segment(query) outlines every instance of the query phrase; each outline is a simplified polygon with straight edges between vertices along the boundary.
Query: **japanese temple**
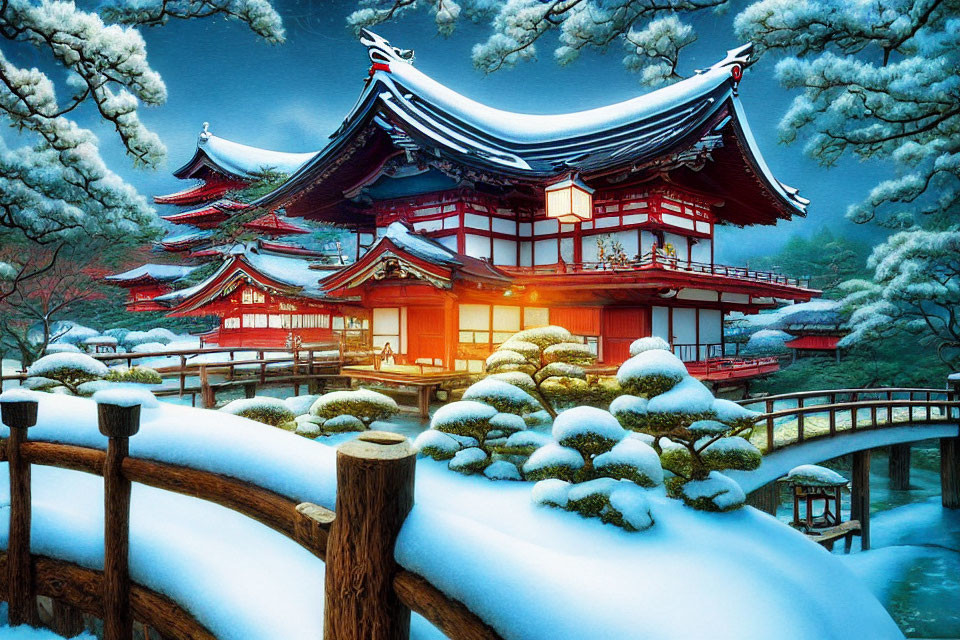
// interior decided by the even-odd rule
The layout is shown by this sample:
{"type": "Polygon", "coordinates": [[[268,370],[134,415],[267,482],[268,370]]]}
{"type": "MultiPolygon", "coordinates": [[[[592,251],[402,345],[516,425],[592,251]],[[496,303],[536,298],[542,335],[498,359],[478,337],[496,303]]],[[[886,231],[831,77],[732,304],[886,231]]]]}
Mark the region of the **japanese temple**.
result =
{"type": "Polygon", "coordinates": [[[398,49],[367,30],[360,41],[367,47],[371,66],[360,97],[324,149],[312,154],[283,154],[246,147],[202,132],[195,157],[174,175],[199,184],[155,201],[193,209],[166,217],[171,223],[189,219],[195,230],[166,239],[173,250],[203,252],[204,234],[230,216],[234,205],[224,195],[253,179],[253,167],[285,167],[290,176],[279,188],[240,208],[268,212],[255,225],[259,241],[214,249],[223,266],[200,284],[154,298],[173,315],[216,315],[221,325],[204,340],[230,346],[279,346],[291,332],[306,342],[343,338],[351,331],[376,350],[389,344],[398,363],[427,364],[440,369],[479,371],[492,348],[520,329],[551,324],[565,326],[594,349],[603,364],[616,365],[626,359],[631,341],[651,334],[666,339],[695,375],[707,379],[747,378],[777,369],[777,360],[724,358],[723,315],[730,312],[752,313],[820,295],[804,283],[778,274],[716,264],[714,238],[718,225],[770,225],[805,214],[808,201],[772,175],[753,139],[736,91],[752,49],[745,45],[689,79],[624,102],[577,113],[553,115],[513,114],[472,101],[431,79],[412,64],[412,52],[398,49]],[[275,237],[294,234],[299,221],[336,224],[352,232],[349,265],[329,266],[275,237]]]}

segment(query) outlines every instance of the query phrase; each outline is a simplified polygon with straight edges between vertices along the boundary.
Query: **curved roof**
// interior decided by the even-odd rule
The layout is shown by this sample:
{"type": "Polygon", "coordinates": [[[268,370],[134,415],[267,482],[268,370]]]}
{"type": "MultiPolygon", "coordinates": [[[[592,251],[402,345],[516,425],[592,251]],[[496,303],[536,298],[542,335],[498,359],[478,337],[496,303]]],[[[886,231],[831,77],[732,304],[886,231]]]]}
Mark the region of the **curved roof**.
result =
{"type": "Polygon", "coordinates": [[[177,178],[192,178],[203,166],[226,175],[244,179],[253,178],[264,169],[271,169],[287,175],[295,173],[318,152],[294,153],[268,150],[238,143],[214,135],[208,131],[208,123],[204,123],[204,127],[198,137],[196,152],[189,162],[174,172],[177,178]]]}
{"type": "MultiPolygon", "coordinates": [[[[574,170],[594,186],[602,187],[606,178],[645,170],[649,174],[690,166],[711,158],[718,167],[716,182],[735,208],[748,209],[737,197],[746,189],[765,194],[777,213],[772,218],[804,214],[809,201],[775,178],[759,152],[735,92],[743,69],[749,60],[751,44],[729,51],[724,59],[686,80],[620,103],[573,113],[549,115],[514,113],[484,105],[451,90],[412,66],[403,53],[375,34],[364,30],[362,39],[373,65],[364,91],[327,146],[278,189],[257,201],[258,206],[284,206],[312,189],[320,196],[319,210],[336,201],[370,166],[386,156],[385,148],[396,151],[420,151],[433,162],[471,169],[504,181],[541,187],[574,170]],[[727,172],[738,166],[741,180],[732,185],[727,172]],[[356,155],[366,146],[367,155],[356,155]]],[[[763,214],[752,213],[736,224],[760,222],[763,214]]],[[[717,187],[704,181],[703,187],[713,192],[717,187]]]]}

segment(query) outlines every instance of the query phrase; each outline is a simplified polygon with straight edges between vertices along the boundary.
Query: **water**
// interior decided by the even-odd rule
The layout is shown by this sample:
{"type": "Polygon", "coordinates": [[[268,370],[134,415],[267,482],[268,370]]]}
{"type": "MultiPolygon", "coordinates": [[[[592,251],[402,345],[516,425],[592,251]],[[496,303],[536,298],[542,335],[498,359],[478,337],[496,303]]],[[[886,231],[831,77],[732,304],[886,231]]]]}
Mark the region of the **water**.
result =
{"type": "MultiPolygon", "coordinates": [[[[874,454],[871,463],[871,551],[859,552],[859,538],[854,538],[853,553],[844,556],[842,544],[836,545],[834,551],[851,570],[861,577],[890,613],[907,637],[922,638],[960,638],[960,511],[942,509],[940,499],[939,460],[936,440],[915,445],[913,450],[910,491],[891,489],[887,469],[887,454],[881,451],[874,454]]],[[[792,520],[792,503],[783,502],[778,511],[778,517],[786,522],[792,520]]],[[[848,518],[849,496],[845,494],[843,504],[844,516],[848,518]]],[[[837,468],[849,478],[849,468],[843,469],[842,464],[837,468]]]]}

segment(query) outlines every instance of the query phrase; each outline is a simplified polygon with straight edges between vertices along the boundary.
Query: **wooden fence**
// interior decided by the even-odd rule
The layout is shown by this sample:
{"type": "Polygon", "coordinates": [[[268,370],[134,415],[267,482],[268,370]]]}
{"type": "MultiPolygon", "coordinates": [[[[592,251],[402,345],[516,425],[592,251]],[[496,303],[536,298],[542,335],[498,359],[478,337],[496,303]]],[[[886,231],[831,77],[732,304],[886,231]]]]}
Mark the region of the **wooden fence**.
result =
{"type": "Polygon", "coordinates": [[[764,409],[757,422],[766,425],[762,442],[766,444],[765,453],[810,439],[808,421],[811,416],[826,416],[825,430],[821,425],[814,437],[836,436],[838,432],[855,432],[870,429],[909,425],[954,422],[958,420],[955,410],[960,408],[960,402],[950,390],[923,388],[864,388],[809,391],[742,400],[740,404],[747,407],[762,404],[764,409]],[[786,421],[792,422],[797,432],[790,442],[778,442],[775,437],[779,421],[781,426],[786,421]],[[780,409],[775,408],[778,402],[796,405],[780,409]]]}
{"type": "Polygon", "coordinates": [[[463,604],[448,597],[422,577],[398,567],[393,556],[398,533],[413,504],[416,455],[405,437],[385,432],[367,432],[340,447],[337,454],[337,514],[313,503],[299,503],[265,488],[234,478],[202,470],[128,456],[128,444],[139,428],[139,406],[98,405],[99,429],[108,439],[107,450],[28,440],[28,429],[37,423],[37,402],[0,402],[3,423],[11,430],[1,452],[10,473],[10,532],[7,552],[0,555],[0,580],[12,625],[38,623],[37,595],[54,599],[54,630],[66,636],[82,630],[82,612],[104,619],[104,640],[131,640],[134,619],[155,629],[164,637],[179,640],[207,640],[216,637],[188,613],[184,605],[130,580],[128,567],[130,488],[132,481],[220,504],[266,525],[302,546],[326,562],[325,629],[316,629],[316,637],[331,640],[407,640],[411,610],[418,612],[453,640],[496,640],[501,637],[463,604]],[[105,558],[102,572],[54,559],[30,555],[31,492],[30,469],[37,464],[103,475],[105,499],[105,558]]]}

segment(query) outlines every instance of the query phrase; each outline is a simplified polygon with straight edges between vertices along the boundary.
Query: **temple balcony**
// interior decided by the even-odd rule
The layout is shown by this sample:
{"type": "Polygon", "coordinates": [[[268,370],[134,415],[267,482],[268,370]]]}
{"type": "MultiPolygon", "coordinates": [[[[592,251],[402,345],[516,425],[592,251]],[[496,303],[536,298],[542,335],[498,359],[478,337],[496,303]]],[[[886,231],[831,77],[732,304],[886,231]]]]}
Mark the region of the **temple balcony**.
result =
{"type": "Polygon", "coordinates": [[[792,278],[772,271],[760,271],[742,267],[684,260],[668,256],[658,252],[649,252],[637,260],[631,260],[595,262],[567,262],[561,261],[557,263],[531,266],[513,266],[497,265],[498,269],[516,276],[579,276],[636,275],[647,273],[652,275],[658,272],[677,274],[689,274],[695,277],[704,276],[730,279],[753,283],[808,289],[809,283],[808,279],[792,278]]]}

